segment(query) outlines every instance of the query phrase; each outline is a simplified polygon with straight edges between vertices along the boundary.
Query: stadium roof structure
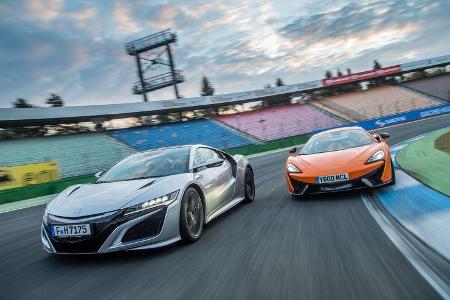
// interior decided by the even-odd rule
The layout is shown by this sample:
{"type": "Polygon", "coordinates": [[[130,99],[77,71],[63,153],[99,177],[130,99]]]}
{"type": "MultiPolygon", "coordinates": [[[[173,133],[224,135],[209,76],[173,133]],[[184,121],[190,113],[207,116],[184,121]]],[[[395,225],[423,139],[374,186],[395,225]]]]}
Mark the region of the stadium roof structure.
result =
{"type": "Polygon", "coordinates": [[[145,116],[171,112],[177,112],[235,104],[284,98],[331,87],[364,81],[371,79],[402,74],[432,68],[445,66],[450,64],[450,55],[437,57],[383,68],[376,70],[366,71],[347,75],[283,86],[249,91],[210,96],[187,98],[172,100],[162,100],[147,102],[100,105],[53,107],[21,108],[0,108],[0,127],[13,127],[58,124],[91,121],[96,122],[120,118],[145,116]]]}
{"type": "Polygon", "coordinates": [[[265,100],[271,100],[279,98],[285,98],[286,96],[303,92],[317,90],[322,88],[320,80],[304,83],[244,92],[233,93],[213,96],[207,96],[169,100],[160,100],[147,102],[80,106],[52,107],[14,108],[0,108],[0,127],[11,127],[44,125],[92,121],[96,122],[120,118],[145,116],[171,112],[177,112],[235,104],[265,100]]]}

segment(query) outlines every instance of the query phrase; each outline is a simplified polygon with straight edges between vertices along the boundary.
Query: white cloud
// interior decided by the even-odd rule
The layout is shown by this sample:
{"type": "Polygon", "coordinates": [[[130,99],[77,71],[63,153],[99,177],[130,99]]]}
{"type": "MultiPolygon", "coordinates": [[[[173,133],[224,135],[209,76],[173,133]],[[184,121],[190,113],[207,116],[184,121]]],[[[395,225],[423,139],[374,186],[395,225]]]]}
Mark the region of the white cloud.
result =
{"type": "Polygon", "coordinates": [[[133,18],[132,12],[133,12],[132,8],[127,4],[120,2],[116,2],[113,7],[113,19],[116,26],[115,31],[120,35],[127,35],[135,33],[140,31],[141,29],[140,25],[133,18]]]}
{"type": "Polygon", "coordinates": [[[61,8],[63,4],[63,0],[27,0],[25,4],[26,12],[29,17],[42,21],[50,21],[55,19],[59,17],[61,8]]]}
{"type": "MultiPolygon", "coordinates": [[[[320,78],[325,70],[350,67],[356,71],[370,67],[373,59],[379,59],[383,65],[450,53],[450,44],[442,37],[450,35],[449,2],[444,0],[430,2],[423,0],[410,0],[407,5],[402,0],[363,0],[359,1],[339,0],[306,0],[299,2],[287,0],[268,1],[248,0],[217,0],[125,1],[83,2],[76,0],[4,0],[0,5],[0,52],[4,58],[0,63],[0,88],[2,95],[0,106],[8,106],[15,97],[24,97],[41,104],[49,92],[60,92],[69,105],[139,101],[142,97],[131,94],[131,84],[137,79],[133,58],[125,54],[123,45],[126,41],[171,27],[178,35],[178,42],[174,49],[176,66],[184,70],[187,81],[181,85],[181,93],[186,97],[198,95],[200,76],[204,73],[210,77],[219,93],[231,92],[259,88],[279,77],[288,83],[320,78]]],[[[150,99],[173,98],[173,91],[169,88],[149,94],[150,99]]]]}

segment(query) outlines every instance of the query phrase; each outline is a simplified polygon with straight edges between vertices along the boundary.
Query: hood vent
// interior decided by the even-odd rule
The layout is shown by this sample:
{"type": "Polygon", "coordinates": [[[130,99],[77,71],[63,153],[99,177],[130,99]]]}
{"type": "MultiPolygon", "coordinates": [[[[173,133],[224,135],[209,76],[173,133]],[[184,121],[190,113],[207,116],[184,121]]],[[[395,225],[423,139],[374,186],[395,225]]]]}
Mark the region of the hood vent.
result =
{"type": "Polygon", "coordinates": [[[67,196],[69,196],[81,187],[81,185],[79,185],[77,186],[70,191],[68,191],[67,196]]]}
{"type": "Polygon", "coordinates": [[[154,181],[151,181],[145,184],[138,189],[142,189],[149,186],[153,184],[156,180],[152,180],[154,181]]]}

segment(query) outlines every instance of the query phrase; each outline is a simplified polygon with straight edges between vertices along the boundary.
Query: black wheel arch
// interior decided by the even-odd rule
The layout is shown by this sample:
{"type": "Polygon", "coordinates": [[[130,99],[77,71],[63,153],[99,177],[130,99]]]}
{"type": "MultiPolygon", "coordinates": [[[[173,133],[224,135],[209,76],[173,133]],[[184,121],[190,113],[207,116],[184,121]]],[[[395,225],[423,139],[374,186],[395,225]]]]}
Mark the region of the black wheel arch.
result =
{"type": "Polygon", "coordinates": [[[203,191],[197,184],[193,183],[192,183],[188,185],[185,190],[186,190],[191,187],[195,189],[198,193],[199,194],[202,201],[204,215],[206,221],[206,202],[205,197],[203,191]]]}

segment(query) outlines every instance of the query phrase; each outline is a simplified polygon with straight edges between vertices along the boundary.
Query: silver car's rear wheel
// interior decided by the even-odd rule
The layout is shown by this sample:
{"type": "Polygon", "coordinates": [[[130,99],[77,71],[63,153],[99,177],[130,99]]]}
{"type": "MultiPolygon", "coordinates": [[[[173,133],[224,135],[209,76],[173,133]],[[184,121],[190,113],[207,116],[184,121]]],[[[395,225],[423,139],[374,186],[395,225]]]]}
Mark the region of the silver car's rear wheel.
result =
{"type": "Polygon", "coordinates": [[[202,233],[204,222],[204,213],[202,200],[199,194],[195,188],[189,187],[185,192],[183,196],[181,204],[180,219],[180,234],[183,240],[187,242],[194,242],[199,239],[202,233]]]}

